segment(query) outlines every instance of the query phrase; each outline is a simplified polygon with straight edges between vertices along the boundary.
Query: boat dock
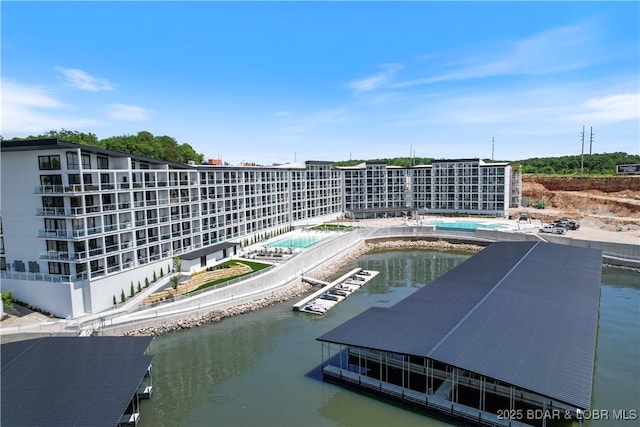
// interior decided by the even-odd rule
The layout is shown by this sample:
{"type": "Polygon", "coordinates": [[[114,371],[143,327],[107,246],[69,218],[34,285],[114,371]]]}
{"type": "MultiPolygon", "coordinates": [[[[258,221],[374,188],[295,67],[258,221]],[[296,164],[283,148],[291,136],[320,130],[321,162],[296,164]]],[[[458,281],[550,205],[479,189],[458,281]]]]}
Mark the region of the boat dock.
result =
{"type": "Polygon", "coordinates": [[[379,273],[377,271],[365,270],[361,268],[357,268],[330,283],[316,279],[303,277],[302,280],[312,284],[317,284],[322,285],[321,289],[315,292],[293,305],[293,310],[319,315],[323,315],[325,313],[369,281],[379,273]]]}

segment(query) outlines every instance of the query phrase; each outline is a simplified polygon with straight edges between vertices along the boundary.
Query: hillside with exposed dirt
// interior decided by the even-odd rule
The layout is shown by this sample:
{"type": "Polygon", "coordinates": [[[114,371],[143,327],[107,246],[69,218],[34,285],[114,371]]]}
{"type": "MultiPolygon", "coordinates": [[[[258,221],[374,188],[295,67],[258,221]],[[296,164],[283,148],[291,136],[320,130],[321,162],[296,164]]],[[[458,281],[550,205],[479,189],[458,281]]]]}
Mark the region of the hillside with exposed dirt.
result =
{"type": "Polygon", "coordinates": [[[640,224],[640,176],[628,177],[557,177],[524,175],[522,182],[522,192],[523,198],[528,198],[532,207],[539,202],[543,202],[547,205],[544,210],[531,207],[524,209],[532,214],[550,220],[562,217],[569,217],[581,220],[588,218],[594,218],[606,224],[621,225],[640,224]]]}

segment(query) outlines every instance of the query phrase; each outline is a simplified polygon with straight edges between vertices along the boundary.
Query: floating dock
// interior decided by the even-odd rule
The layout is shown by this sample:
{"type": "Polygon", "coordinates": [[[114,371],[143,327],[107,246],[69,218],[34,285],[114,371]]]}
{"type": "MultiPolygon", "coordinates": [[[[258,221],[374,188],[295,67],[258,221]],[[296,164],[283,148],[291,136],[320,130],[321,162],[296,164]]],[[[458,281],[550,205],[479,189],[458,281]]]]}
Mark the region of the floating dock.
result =
{"type": "Polygon", "coordinates": [[[365,270],[361,268],[357,268],[330,283],[316,279],[303,277],[302,280],[308,283],[323,285],[321,289],[304,298],[293,306],[293,311],[300,311],[312,314],[321,315],[325,313],[369,281],[379,273],[378,271],[365,270]]]}

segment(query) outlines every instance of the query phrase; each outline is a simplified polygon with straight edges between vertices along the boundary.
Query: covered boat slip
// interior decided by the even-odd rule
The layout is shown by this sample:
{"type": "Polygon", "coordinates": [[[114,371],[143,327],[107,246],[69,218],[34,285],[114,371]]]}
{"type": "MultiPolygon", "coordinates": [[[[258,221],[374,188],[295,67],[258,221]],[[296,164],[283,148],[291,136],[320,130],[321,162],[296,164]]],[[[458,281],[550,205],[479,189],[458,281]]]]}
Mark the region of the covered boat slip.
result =
{"type": "Polygon", "coordinates": [[[153,337],[47,337],[1,345],[2,366],[1,375],[2,401],[1,416],[2,426],[114,426],[137,425],[140,418],[139,399],[151,397],[151,364],[153,356],[145,354],[153,337]]]}
{"type": "Polygon", "coordinates": [[[590,407],[598,317],[601,264],[601,251],[539,242],[496,242],[455,268],[390,308],[371,308],[318,338],[323,344],[323,370],[325,377],[373,390],[369,383],[377,384],[380,393],[442,412],[489,425],[507,425],[516,421],[539,425],[553,424],[590,407]],[[388,392],[393,386],[401,388],[401,398],[388,392]]]}

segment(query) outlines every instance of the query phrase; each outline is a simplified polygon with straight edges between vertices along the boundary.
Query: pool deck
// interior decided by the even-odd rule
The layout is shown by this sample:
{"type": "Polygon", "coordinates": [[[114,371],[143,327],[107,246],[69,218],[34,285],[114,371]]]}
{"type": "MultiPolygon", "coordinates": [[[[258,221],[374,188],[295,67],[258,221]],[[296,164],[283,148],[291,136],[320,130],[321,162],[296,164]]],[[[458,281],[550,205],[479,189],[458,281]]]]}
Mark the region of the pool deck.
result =
{"type": "Polygon", "coordinates": [[[311,278],[302,277],[302,280],[315,285],[324,285],[317,291],[304,298],[297,303],[293,305],[293,310],[318,315],[323,315],[332,308],[372,279],[379,273],[377,271],[365,270],[361,268],[356,268],[330,283],[311,278]]]}

